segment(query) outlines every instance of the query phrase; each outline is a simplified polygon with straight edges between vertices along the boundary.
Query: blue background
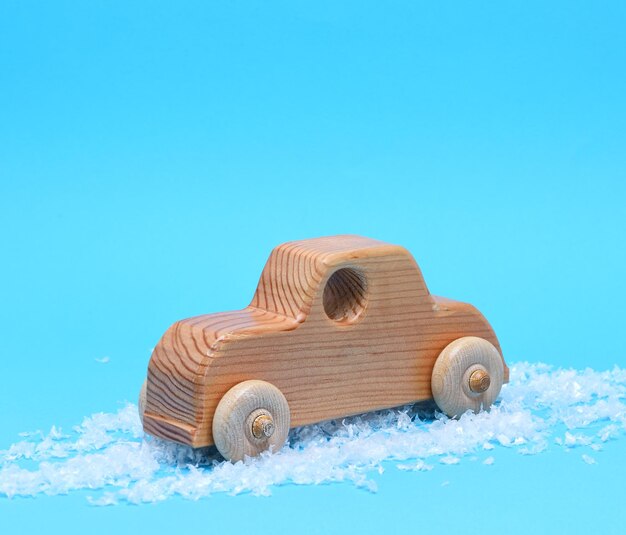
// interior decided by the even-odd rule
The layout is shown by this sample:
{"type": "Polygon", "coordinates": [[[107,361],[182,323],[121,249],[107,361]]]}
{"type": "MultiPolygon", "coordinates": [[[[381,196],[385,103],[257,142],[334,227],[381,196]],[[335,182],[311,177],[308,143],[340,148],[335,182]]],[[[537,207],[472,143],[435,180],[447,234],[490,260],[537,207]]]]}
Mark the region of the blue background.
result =
{"type": "MultiPolygon", "coordinates": [[[[413,252],[433,293],[474,303],[494,325],[508,361],[527,360],[597,370],[626,364],[624,331],[626,195],[626,4],[619,2],[230,2],[209,6],[199,2],[22,2],[0,1],[0,449],[17,440],[20,431],[72,425],[93,412],[117,410],[122,400],[135,400],[152,347],[169,324],[182,317],[243,307],[249,301],[270,248],[285,240],[341,233],[357,233],[405,245],[413,252]]],[[[493,468],[469,464],[425,474],[401,473],[392,466],[378,479],[379,493],[374,495],[343,485],[277,488],[272,498],[217,496],[197,503],[174,500],[159,505],[100,509],[88,506],[81,492],[68,497],[0,500],[0,532],[27,533],[57,527],[64,532],[118,533],[181,527],[213,531],[254,528],[256,515],[265,514],[277,528],[297,531],[378,530],[391,521],[397,530],[549,531],[563,525],[570,532],[594,530],[623,533],[626,517],[623,506],[624,445],[611,443],[597,466],[589,467],[573,456],[548,453],[531,459],[501,451],[493,468]]]]}

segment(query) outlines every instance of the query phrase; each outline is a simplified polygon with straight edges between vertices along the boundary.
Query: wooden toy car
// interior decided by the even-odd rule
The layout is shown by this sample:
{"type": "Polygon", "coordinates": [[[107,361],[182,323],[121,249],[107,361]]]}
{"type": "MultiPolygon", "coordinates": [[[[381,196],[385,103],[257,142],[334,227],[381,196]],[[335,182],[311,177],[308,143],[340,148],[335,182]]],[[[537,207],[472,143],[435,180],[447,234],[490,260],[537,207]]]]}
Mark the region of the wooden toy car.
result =
{"type": "Polygon", "coordinates": [[[484,317],[471,305],[431,295],[411,254],[402,247],[358,236],[336,236],[285,243],[275,248],[268,259],[251,304],[243,310],[205,315],[178,321],[167,330],[152,353],[145,382],[140,395],[140,412],[145,433],[195,447],[214,445],[225,458],[236,461],[268,449],[279,450],[285,442],[289,428],[433,398],[442,411],[452,417],[491,406],[509,376],[496,335],[484,317]]]}

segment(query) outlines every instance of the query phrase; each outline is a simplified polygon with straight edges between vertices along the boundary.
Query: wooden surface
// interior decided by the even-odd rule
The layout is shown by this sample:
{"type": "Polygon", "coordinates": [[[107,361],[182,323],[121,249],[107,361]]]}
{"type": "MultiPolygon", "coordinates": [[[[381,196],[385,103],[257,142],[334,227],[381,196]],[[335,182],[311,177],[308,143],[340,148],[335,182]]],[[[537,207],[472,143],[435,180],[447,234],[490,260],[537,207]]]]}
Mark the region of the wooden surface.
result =
{"type": "MultiPolygon", "coordinates": [[[[464,336],[476,336],[491,342],[501,356],[497,338],[485,318],[470,305],[430,295],[419,269],[410,253],[405,248],[358,236],[337,236],[286,243],[273,250],[263,271],[251,305],[242,310],[198,316],[177,322],[168,329],[155,348],[149,364],[144,428],[147,433],[197,447],[213,444],[213,416],[219,402],[230,388],[245,380],[263,380],[275,385],[285,396],[289,405],[292,427],[432,398],[431,377],[435,360],[449,343],[464,336]]],[[[508,381],[508,371],[503,361],[503,378],[508,381]]]]}
{"type": "Polygon", "coordinates": [[[220,401],[215,412],[212,426],[214,442],[218,450],[225,458],[234,462],[241,460],[246,456],[255,456],[266,450],[278,451],[283,445],[287,437],[290,426],[290,417],[288,404],[283,394],[275,386],[263,381],[249,380],[238,384],[231,388],[220,401]]]}
{"type": "Polygon", "coordinates": [[[504,380],[504,363],[497,349],[488,341],[478,337],[468,336],[453,341],[443,350],[434,365],[431,382],[433,397],[440,409],[450,417],[460,416],[468,410],[478,411],[483,408],[488,408],[492,405],[500,391],[504,380]]]}
{"type": "Polygon", "coordinates": [[[143,425],[147,394],[147,380],[144,381],[141,387],[138,399],[138,412],[140,419],[143,425]]]}

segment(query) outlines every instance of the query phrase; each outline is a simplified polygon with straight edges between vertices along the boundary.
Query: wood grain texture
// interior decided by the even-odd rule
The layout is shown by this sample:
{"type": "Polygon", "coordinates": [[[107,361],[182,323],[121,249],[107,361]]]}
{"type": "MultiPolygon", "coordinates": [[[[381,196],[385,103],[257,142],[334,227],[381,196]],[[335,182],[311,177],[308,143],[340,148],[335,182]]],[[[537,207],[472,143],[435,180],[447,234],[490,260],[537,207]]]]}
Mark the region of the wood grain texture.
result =
{"type": "MultiPolygon", "coordinates": [[[[449,343],[464,336],[476,336],[491,342],[501,354],[497,338],[487,321],[473,306],[431,295],[411,254],[402,247],[358,236],[337,236],[286,243],[275,248],[267,261],[251,304],[243,310],[204,315],[176,322],[166,332],[155,348],[149,363],[144,428],[147,433],[197,447],[213,444],[212,425],[216,407],[228,390],[244,380],[263,380],[275,385],[286,397],[291,413],[291,427],[414,402],[432,397],[431,376],[435,360],[449,343]]],[[[508,370],[503,360],[504,380],[508,380],[508,370]]]]}

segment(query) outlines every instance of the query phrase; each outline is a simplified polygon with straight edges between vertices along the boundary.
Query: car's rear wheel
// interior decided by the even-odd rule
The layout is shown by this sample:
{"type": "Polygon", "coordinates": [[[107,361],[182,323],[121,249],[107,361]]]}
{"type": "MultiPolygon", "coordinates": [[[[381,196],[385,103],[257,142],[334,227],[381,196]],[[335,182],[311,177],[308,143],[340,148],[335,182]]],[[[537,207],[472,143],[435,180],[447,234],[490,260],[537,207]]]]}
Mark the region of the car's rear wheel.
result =
{"type": "Polygon", "coordinates": [[[477,337],[462,337],[452,342],[441,352],[434,365],[431,382],[433,397],[439,408],[450,417],[459,417],[468,410],[478,412],[482,409],[488,409],[495,401],[500,392],[504,379],[504,363],[499,351],[487,340],[477,337]]]}
{"type": "Polygon", "coordinates": [[[214,414],[212,429],[214,444],[225,459],[235,462],[241,460],[246,456],[254,457],[267,450],[278,451],[284,445],[289,431],[290,421],[290,413],[287,401],[280,390],[268,382],[257,380],[249,380],[238,384],[230,389],[221,399],[214,414]]]}
{"type": "Polygon", "coordinates": [[[145,411],[147,391],[147,380],[144,380],[140,390],[138,401],[138,409],[139,417],[141,422],[143,426],[143,419],[145,411]]]}

